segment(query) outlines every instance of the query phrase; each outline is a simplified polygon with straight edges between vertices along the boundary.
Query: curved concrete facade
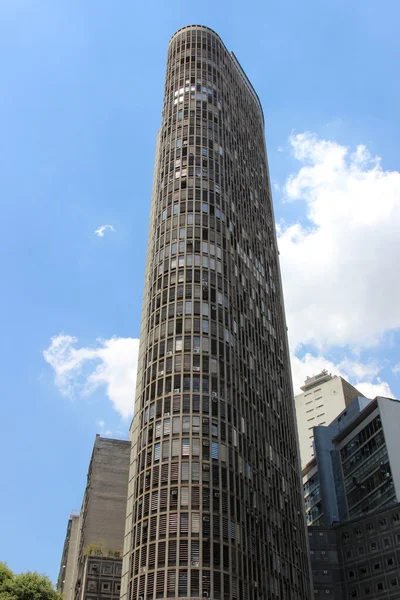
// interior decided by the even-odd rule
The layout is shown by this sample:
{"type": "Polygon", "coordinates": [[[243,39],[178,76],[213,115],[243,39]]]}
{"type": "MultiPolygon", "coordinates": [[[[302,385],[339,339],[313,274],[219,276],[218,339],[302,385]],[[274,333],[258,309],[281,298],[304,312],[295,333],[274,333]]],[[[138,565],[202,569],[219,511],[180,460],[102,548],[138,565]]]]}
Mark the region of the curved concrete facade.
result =
{"type": "Polygon", "coordinates": [[[233,54],[229,53],[216,33],[203,26],[189,26],[178,31],[169,43],[162,123],[157,143],[144,298],[135,416],[131,427],[132,451],[125,546],[123,596],[129,600],[165,598],[209,598],[225,600],[310,599],[309,570],[300,479],[297,438],[282,294],[261,107],[257,96],[233,54]]]}

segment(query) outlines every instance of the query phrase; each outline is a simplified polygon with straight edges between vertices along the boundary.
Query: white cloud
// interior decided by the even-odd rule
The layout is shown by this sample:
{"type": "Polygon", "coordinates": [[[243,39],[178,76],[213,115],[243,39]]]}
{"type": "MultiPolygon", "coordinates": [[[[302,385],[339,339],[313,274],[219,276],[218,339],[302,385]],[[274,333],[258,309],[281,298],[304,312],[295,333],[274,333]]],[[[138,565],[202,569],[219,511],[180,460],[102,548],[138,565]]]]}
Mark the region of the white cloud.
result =
{"type": "Polygon", "coordinates": [[[112,225],[103,225],[96,229],[94,233],[99,237],[103,237],[104,235],[105,230],[108,229],[114,232],[116,231],[112,225]]]}
{"type": "Polygon", "coordinates": [[[366,397],[370,398],[374,398],[377,396],[381,396],[390,398],[394,398],[393,392],[391,391],[390,387],[387,382],[381,381],[378,377],[378,383],[372,383],[364,382],[357,385],[357,387],[366,397]]]}
{"type": "Polygon", "coordinates": [[[99,434],[103,437],[111,437],[119,439],[128,439],[128,430],[122,431],[124,430],[119,429],[115,430],[107,426],[105,421],[100,419],[96,423],[99,428],[99,434]]]}
{"type": "Polygon", "coordinates": [[[340,375],[344,378],[349,381],[362,393],[367,397],[372,398],[378,395],[390,397],[394,397],[389,385],[381,380],[378,376],[382,369],[374,363],[364,363],[352,360],[345,357],[337,364],[321,355],[315,356],[309,353],[300,358],[295,355],[291,356],[292,373],[294,390],[295,394],[300,393],[300,388],[308,376],[312,376],[318,374],[324,369],[333,375],[340,375]]]}
{"type": "Polygon", "coordinates": [[[97,340],[96,347],[76,347],[78,340],[72,336],[61,334],[52,338],[50,346],[43,353],[46,362],[51,365],[55,373],[55,383],[62,394],[71,397],[78,396],[88,396],[100,387],[105,386],[107,396],[111,400],[113,407],[124,419],[132,416],[134,403],[139,343],[138,339],[113,337],[106,340],[97,340]]]}
{"type": "Polygon", "coordinates": [[[295,350],[302,344],[310,344],[322,350],[336,346],[365,346],[379,344],[385,332],[400,328],[400,279],[396,276],[400,251],[400,173],[396,171],[384,171],[379,158],[372,157],[364,146],[358,146],[354,152],[336,142],[319,139],[312,133],[303,133],[290,137],[291,150],[300,164],[299,170],[287,180],[285,187],[287,201],[301,200],[305,202],[309,227],[297,223],[277,229],[291,347],[295,350]]]}

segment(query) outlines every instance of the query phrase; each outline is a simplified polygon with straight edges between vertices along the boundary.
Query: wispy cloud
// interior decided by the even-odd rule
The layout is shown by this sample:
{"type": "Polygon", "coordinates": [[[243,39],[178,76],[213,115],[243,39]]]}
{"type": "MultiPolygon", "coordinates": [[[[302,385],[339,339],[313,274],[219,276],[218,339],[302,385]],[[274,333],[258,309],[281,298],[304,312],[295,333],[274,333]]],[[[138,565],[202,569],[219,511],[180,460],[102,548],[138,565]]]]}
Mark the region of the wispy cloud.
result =
{"type": "Polygon", "coordinates": [[[55,384],[63,395],[71,397],[83,397],[88,396],[104,385],[108,397],[114,408],[123,418],[128,419],[133,413],[139,343],[139,339],[114,337],[104,340],[99,339],[94,347],[77,347],[78,339],[72,336],[61,334],[52,338],[49,347],[42,353],[46,361],[53,369],[55,374],[55,384]]]}
{"type": "Polygon", "coordinates": [[[99,237],[104,237],[104,232],[108,229],[113,232],[115,232],[115,228],[111,225],[103,225],[96,229],[94,233],[99,237]]]}

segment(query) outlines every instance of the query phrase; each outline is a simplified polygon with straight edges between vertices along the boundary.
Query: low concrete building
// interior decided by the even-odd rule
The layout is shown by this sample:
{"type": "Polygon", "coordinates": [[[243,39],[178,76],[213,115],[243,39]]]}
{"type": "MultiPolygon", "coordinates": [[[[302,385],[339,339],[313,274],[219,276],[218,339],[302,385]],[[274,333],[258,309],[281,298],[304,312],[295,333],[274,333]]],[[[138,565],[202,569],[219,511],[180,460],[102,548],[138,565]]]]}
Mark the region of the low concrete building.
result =
{"type": "Polygon", "coordinates": [[[83,600],[119,600],[121,587],[122,558],[118,557],[104,556],[97,554],[86,556],[83,563],[83,569],[79,591],[76,597],[83,600]]]}
{"type": "Polygon", "coordinates": [[[79,526],[69,527],[64,548],[62,565],[71,566],[68,577],[60,578],[58,589],[63,592],[64,600],[119,600],[128,484],[128,477],[130,457],[130,441],[103,438],[97,435],[95,441],[87,475],[87,482],[79,518],[79,526]],[[65,555],[69,560],[64,561],[65,555]]]}
{"type": "Polygon", "coordinates": [[[122,555],[128,483],[128,476],[130,453],[130,441],[104,438],[97,434],[87,475],[87,484],[81,508],[81,526],[78,553],[78,564],[81,560],[89,545],[97,545],[106,556],[110,552],[118,552],[122,555]]]}
{"type": "Polygon", "coordinates": [[[72,512],[68,521],[66,536],[64,544],[60,568],[57,584],[57,588],[63,595],[64,600],[72,600],[74,593],[74,589],[77,561],[77,555],[80,525],[80,515],[79,511],[72,512]]]}
{"type": "Polygon", "coordinates": [[[343,600],[351,600],[355,598],[373,600],[399,600],[400,596],[400,504],[395,504],[391,508],[379,510],[364,517],[352,520],[336,528],[336,532],[339,551],[339,559],[341,566],[342,581],[344,582],[346,593],[343,600]]]}
{"type": "Polygon", "coordinates": [[[377,600],[399,600],[400,596],[400,504],[396,503],[392,507],[379,510],[360,518],[350,520],[345,523],[328,527],[308,527],[309,544],[314,586],[314,598],[329,598],[333,600],[347,600],[360,599],[377,600]]]}
{"type": "Polygon", "coordinates": [[[308,529],[308,535],[314,592],[314,597],[319,598],[329,598],[329,600],[343,600],[344,596],[344,584],[342,580],[342,575],[340,547],[338,547],[337,535],[334,527],[318,527],[310,526],[308,529]]]}

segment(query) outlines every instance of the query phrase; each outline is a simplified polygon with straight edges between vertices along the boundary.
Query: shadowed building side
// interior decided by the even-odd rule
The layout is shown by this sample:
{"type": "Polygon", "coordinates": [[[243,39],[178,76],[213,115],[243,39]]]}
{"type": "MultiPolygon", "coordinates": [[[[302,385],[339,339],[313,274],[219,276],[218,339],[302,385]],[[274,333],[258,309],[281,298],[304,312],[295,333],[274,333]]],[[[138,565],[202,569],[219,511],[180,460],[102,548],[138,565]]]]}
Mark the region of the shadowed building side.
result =
{"type": "Polygon", "coordinates": [[[68,525],[61,566],[58,588],[63,594],[64,600],[117,600],[120,595],[123,545],[130,456],[130,441],[103,438],[97,435],[95,441],[87,476],[87,482],[80,515],[72,515],[68,525]],[[62,575],[64,565],[66,573],[62,575]]]}

